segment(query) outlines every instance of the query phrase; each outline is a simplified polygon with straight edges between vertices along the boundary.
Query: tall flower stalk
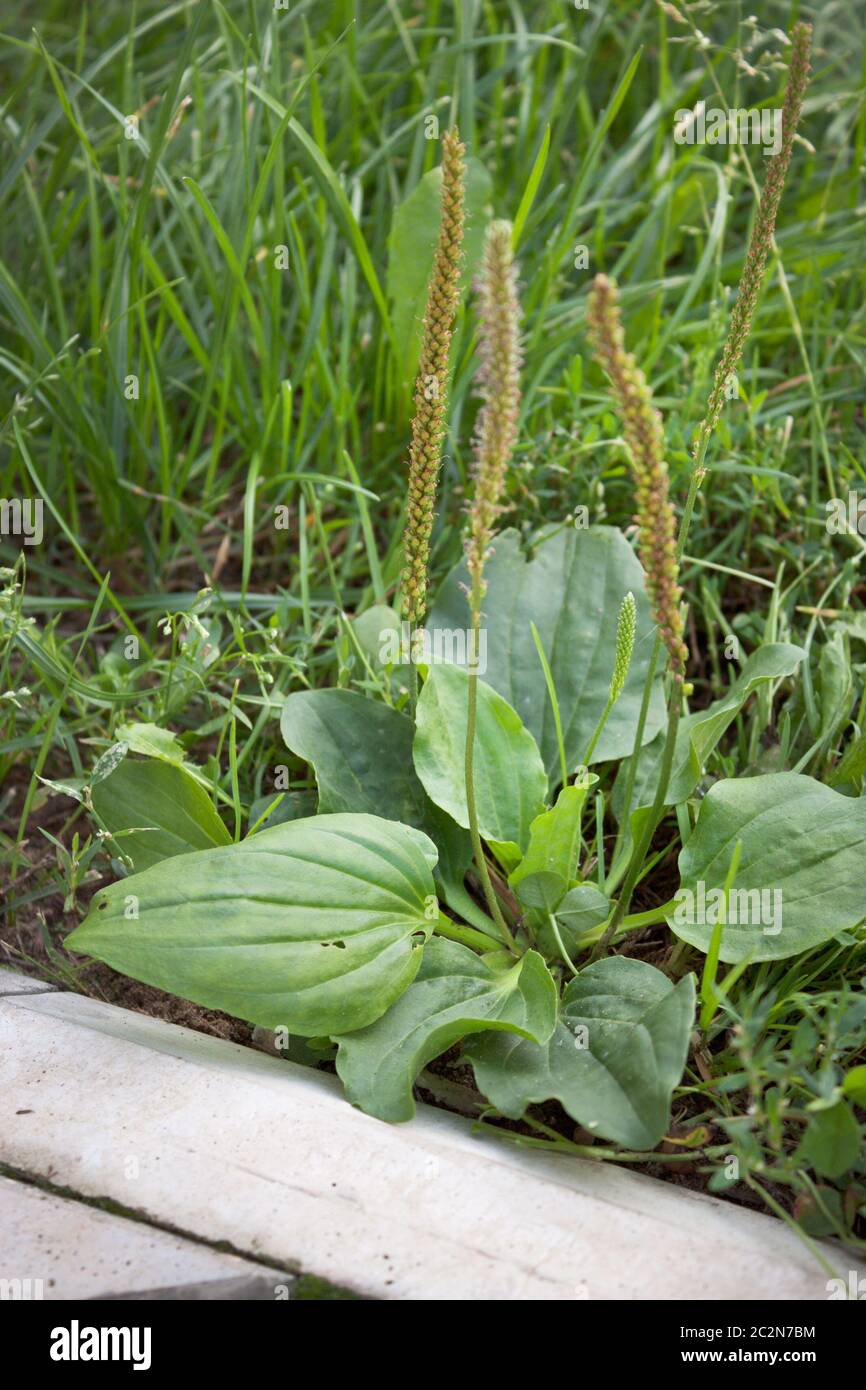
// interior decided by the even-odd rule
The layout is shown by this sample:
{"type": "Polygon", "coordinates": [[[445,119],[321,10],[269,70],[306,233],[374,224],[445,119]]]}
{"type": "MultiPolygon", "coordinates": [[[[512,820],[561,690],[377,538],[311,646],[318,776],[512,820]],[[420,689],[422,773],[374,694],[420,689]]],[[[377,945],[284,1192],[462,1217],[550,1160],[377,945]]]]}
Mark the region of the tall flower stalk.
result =
{"type": "MultiPolygon", "coordinates": [[[[812,26],[797,22],[791,33],[791,54],[782,113],[782,139],[778,152],[769,162],[755,222],[749,243],[727,336],[717,367],[705,414],[696,434],[688,493],[675,544],[671,551],[672,519],[666,534],[659,534],[658,541],[674,564],[667,577],[676,584],[678,563],[684,552],[696,497],[704,476],[707,448],[729,386],[748,337],[769,254],[774,242],[776,218],[787,174],[809,74],[812,26]]],[[[601,955],[613,939],[627,908],[645,857],[664,810],[666,792],[672,766],[681,707],[680,689],[675,681],[670,707],[668,727],[654,802],[642,832],[628,859],[622,891],[609,924],[593,955],[601,955]]],[[[627,827],[648,709],[650,695],[661,639],[666,643],[676,670],[672,640],[676,643],[676,629],[666,630],[660,622],[660,637],[652,653],[628,776],[622,822],[627,827]]],[[[648,420],[644,418],[643,429],[651,431],[648,420]]]]}
{"type": "Polygon", "coordinates": [[[652,401],[647,381],[632,355],[626,351],[615,284],[603,275],[596,276],[589,296],[588,327],[596,358],[608,376],[621,418],[636,483],[638,549],[645,573],[654,618],[669,655],[675,681],[682,682],[687,654],[684,640],[677,556],[675,515],[670,499],[662,420],[652,401]]]}
{"type": "Polygon", "coordinates": [[[706,413],[698,429],[694,446],[693,483],[684,513],[680,549],[683,548],[696,492],[703,478],[703,465],[709,438],[718,421],[723,403],[748,337],[775,232],[776,219],[786,179],[810,70],[811,25],[799,21],[791,31],[791,52],[782,111],[782,135],[778,152],[770,158],[725,343],[714,376],[714,382],[707,404],[706,413]]]}
{"type": "Polygon", "coordinates": [[[517,293],[517,273],[512,254],[512,224],[502,220],[491,223],[486,232],[480,272],[476,282],[480,364],[476,379],[483,402],[478,416],[474,445],[474,492],[469,514],[469,534],[466,545],[471,623],[470,661],[465,766],[467,806],[474,857],[487,904],[503,939],[510,943],[511,938],[492,885],[480,838],[474,788],[474,751],[477,717],[477,669],[483,597],[485,592],[484,567],[502,504],[508,466],[516,442],[520,396],[519,303],[517,293]]]}
{"type": "MultiPolygon", "coordinates": [[[[593,960],[606,951],[626,913],[650,842],[662,815],[674,757],[682,703],[682,691],[687,651],[684,643],[674,509],[670,501],[662,419],[652,403],[649,387],[633,356],[626,351],[615,285],[601,274],[595,278],[589,297],[588,329],[597,359],[607,374],[621,419],[636,482],[638,545],[653,614],[660,638],[668,652],[673,679],[668,708],[668,723],[653,806],[630,857],[622,890],[608,925],[593,953],[593,960]]],[[[632,786],[626,791],[629,802],[632,786]]]]}
{"type": "Polygon", "coordinates": [[[429,554],[445,427],[449,363],[453,326],[459,303],[465,196],[465,148],[455,127],[443,135],[442,180],[440,223],[423,321],[419,362],[414,391],[414,411],[409,452],[407,517],[404,538],[404,562],[402,582],[402,614],[410,624],[421,624],[426,614],[429,554]]]}
{"type": "Polygon", "coordinates": [[[485,237],[481,268],[476,282],[480,362],[476,379],[483,402],[476,425],[475,439],[474,496],[471,504],[467,562],[475,602],[471,604],[475,618],[485,591],[483,569],[500,511],[509,461],[516,443],[520,393],[519,376],[521,360],[518,333],[519,305],[516,286],[517,273],[512,254],[512,228],[510,223],[501,219],[490,224],[485,237]]]}

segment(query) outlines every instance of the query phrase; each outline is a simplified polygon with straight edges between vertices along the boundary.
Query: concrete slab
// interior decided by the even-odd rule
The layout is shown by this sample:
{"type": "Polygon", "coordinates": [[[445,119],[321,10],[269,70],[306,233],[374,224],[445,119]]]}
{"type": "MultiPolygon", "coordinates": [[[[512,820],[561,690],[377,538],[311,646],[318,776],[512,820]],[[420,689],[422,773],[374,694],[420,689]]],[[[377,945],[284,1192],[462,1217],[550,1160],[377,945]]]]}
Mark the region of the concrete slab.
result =
{"type": "Polygon", "coordinates": [[[0,995],[42,993],[54,990],[55,986],[5,967],[0,966],[0,995]]]}
{"type": "Polygon", "coordinates": [[[77,996],[56,993],[0,999],[0,1158],[22,1171],[40,1175],[83,1194],[110,1197],[148,1217],[283,1267],[305,1270],[373,1298],[434,1300],[827,1299],[826,1280],[855,1266],[850,1255],[829,1243],[820,1248],[827,1270],[780,1221],[610,1165],[514,1148],[494,1138],[478,1137],[464,1118],[421,1107],[415,1122],[393,1128],[348,1106],[335,1079],[243,1047],[77,996]]]}
{"type": "Polygon", "coordinates": [[[0,1297],[62,1299],[220,1298],[274,1300],[276,1289],[289,1287],[293,1282],[289,1276],[148,1225],[132,1221],[18,1181],[0,1177],[0,1297]]]}

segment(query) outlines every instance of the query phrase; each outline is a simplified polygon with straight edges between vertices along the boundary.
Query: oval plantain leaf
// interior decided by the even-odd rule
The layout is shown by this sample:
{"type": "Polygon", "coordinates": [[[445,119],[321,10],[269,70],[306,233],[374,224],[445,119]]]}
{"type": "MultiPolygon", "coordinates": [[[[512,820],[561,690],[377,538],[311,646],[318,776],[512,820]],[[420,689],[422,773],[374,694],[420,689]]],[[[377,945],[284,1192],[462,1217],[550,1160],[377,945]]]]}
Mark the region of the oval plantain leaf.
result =
{"type": "Polygon", "coordinates": [[[167,861],[95,893],[87,919],[66,938],[66,945],[147,983],[268,1028],[281,1026],[308,1037],[370,1025],[401,995],[418,971],[423,945],[438,914],[431,871],[437,851],[426,836],[404,825],[367,815],[329,815],[293,821],[265,830],[240,843],[167,861]]]}
{"type": "MultiPolygon", "coordinates": [[[[485,679],[515,710],[540,747],[552,784],[556,786],[559,763],[556,731],[546,684],[529,624],[534,622],[549,662],[559,704],[568,769],[574,770],[582,761],[608,696],[614,661],[614,640],[621,601],[632,590],[638,607],[634,654],[623,692],[611,712],[591,760],[595,763],[620,758],[632,752],[645,680],[655,637],[641,566],[624,536],[614,528],[602,526],[560,532],[537,546],[533,560],[525,560],[517,532],[510,530],[498,535],[485,571],[488,589],[484,604],[486,655],[485,679]]],[[[428,628],[461,629],[466,625],[465,566],[460,566],[445,579],[428,622],[428,628]]],[[[654,684],[644,741],[652,739],[666,719],[660,676],[654,684]]]]}
{"type": "Polygon", "coordinates": [[[469,680],[478,679],[477,722],[474,762],[474,782],[480,834],[487,841],[501,846],[510,857],[511,846],[524,853],[528,847],[532,822],[543,812],[546,778],[537,745],[509,704],[483,681],[452,665],[432,665],[417,704],[414,755],[415,769],[429,797],[462,827],[469,827],[465,782],[465,753],[469,680]]]}
{"type": "Polygon", "coordinates": [[[733,964],[747,957],[757,961],[782,959],[810,949],[859,923],[866,913],[863,889],[863,846],[866,839],[866,801],[849,798],[802,774],[782,773],[716,782],[702,802],[698,821],[679,857],[680,885],[677,908],[667,919],[675,935],[708,952],[735,846],[741,844],[738,869],[731,885],[720,949],[720,960],[733,964]]]}
{"type": "Polygon", "coordinates": [[[336,1067],[351,1101],[370,1114],[391,1122],[409,1121],[416,1111],[411,1090],[416,1077],[426,1064],[468,1034],[485,1029],[505,1030],[540,1042],[548,1039],[556,1021],[557,988],[540,955],[531,951],[509,969],[493,971],[480,957],[464,946],[441,938],[433,938],[426,948],[418,975],[394,1007],[374,1024],[349,1036],[335,1038],[339,1045],[336,1067]]]}
{"type": "Polygon", "coordinates": [[[465,1050],[480,1089],[503,1114],[517,1120],[529,1105],[555,1098],[581,1126],[604,1138],[637,1149],[651,1149],[659,1143],[668,1127],[671,1095],[682,1076],[694,1014],[694,980],[691,974],[675,985],[657,969],[641,961],[612,956],[588,966],[566,987],[555,1032],[543,1047],[519,1038],[488,1034],[472,1040],[465,1050]]]}
{"type": "Polygon", "coordinates": [[[396,818],[418,826],[427,816],[429,802],[411,764],[413,728],[410,718],[382,702],[370,700],[358,693],[337,688],[297,692],[286,697],[281,714],[281,732],[287,747],[314,767],[319,794],[319,810],[323,813],[350,812],[377,813],[386,808],[396,818]]]}
{"type": "Polygon", "coordinates": [[[204,788],[179,765],[155,757],[140,761],[126,757],[109,776],[93,785],[91,794],[95,812],[111,832],[133,831],[122,836],[119,844],[132,861],[136,872],[147,869],[165,859],[203,849],[231,843],[231,838],[204,788]]]}

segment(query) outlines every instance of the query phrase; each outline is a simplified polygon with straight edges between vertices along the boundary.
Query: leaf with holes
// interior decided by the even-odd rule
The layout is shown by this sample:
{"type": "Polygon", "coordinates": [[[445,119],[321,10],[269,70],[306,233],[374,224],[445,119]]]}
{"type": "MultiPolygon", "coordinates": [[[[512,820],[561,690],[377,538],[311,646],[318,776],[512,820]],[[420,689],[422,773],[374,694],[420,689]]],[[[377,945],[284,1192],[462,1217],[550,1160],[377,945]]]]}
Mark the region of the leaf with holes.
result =
{"type": "Polygon", "coordinates": [[[432,873],[437,851],[426,836],[412,828],[373,816],[337,814],[292,821],[261,832],[241,843],[173,858],[95,893],[87,919],[65,939],[68,948],[97,958],[131,977],[265,1027],[281,1026],[305,1036],[349,1031],[372,1023],[402,994],[417,973],[424,943],[436,918],[432,873]]]}

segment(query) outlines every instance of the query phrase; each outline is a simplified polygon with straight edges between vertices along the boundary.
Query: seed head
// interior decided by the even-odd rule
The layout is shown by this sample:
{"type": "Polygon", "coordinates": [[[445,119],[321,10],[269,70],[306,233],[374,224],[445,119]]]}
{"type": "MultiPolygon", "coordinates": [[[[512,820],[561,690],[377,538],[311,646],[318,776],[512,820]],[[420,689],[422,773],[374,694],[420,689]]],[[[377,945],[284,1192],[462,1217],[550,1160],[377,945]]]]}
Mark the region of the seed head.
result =
{"type": "Polygon", "coordinates": [[[512,225],[506,221],[493,221],[486,232],[480,272],[476,283],[481,364],[476,378],[483,401],[477,420],[474,445],[475,459],[475,491],[470,510],[470,530],[467,545],[467,561],[473,592],[480,598],[484,592],[483,568],[499,514],[504,510],[502,500],[509,461],[516,442],[520,395],[519,375],[521,359],[518,331],[520,311],[516,287],[517,273],[512,254],[512,225]]]}
{"type": "Polygon", "coordinates": [[[739,362],[750,328],[774,235],[777,214],[791,156],[794,139],[802,108],[802,102],[810,71],[809,60],[812,30],[809,24],[798,22],[791,32],[792,47],[782,111],[782,138],[778,152],[769,160],[758,212],[750,239],[726,340],[714,377],[714,383],[707,405],[706,416],[699,427],[694,446],[695,458],[717,422],[728,386],[739,362]]]}
{"type": "Polygon", "coordinates": [[[455,127],[443,135],[442,182],[440,224],[424,314],[418,370],[414,390],[414,413],[409,454],[407,519],[404,537],[404,565],[402,583],[403,616],[410,622],[422,623],[426,610],[429,553],[446,415],[449,355],[453,326],[459,302],[464,215],[465,148],[455,127]]]}
{"type": "Polygon", "coordinates": [[[669,495],[662,422],[659,412],[653,407],[648,385],[632,354],[626,352],[615,284],[602,274],[597,276],[590,291],[588,313],[589,332],[596,358],[609,377],[620,416],[635,475],[640,557],[646,574],[653,615],[670,656],[675,679],[682,680],[687,654],[683,635],[674,514],[669,495]]]}
{"type": "Polygon", "coordinates": [[[616,638],[614,669],[609,692],[609,702],[612,706],[622,693],[631,663],[636,632],[636,603],[633,593],[627,592],[623,599],[619,611],[616,638]]]}

